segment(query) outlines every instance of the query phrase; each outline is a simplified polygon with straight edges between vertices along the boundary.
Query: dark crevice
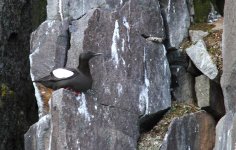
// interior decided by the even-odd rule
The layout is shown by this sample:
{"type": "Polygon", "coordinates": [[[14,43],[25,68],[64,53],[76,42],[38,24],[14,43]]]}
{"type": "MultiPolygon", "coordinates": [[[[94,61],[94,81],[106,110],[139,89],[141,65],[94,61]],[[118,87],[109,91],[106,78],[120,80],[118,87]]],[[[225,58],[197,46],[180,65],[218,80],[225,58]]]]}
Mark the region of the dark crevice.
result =
{"type": "Polygon", "coordinates": [[[141,117],[139,122],[140,130],[139,132],[142,134],[142,133],[150,131],[163,117],[164,115],[169,109],[165,109],[167,110],[163,110],[158,112],[154,114],[148,115],[144,115],[146,116],[141,117]]]}
{"type": "Polygon", "coordinates": [[[70,42],[71,38],[71,34],[68,28],[67,33],[68,35],[67,40],[67,44],[66,48],[65,59],[64,57],[65,61],[64,59],[64,65],[62,66],[66,67],[67,62],[68,52],[71,47],[71,43],[70,42]]]}

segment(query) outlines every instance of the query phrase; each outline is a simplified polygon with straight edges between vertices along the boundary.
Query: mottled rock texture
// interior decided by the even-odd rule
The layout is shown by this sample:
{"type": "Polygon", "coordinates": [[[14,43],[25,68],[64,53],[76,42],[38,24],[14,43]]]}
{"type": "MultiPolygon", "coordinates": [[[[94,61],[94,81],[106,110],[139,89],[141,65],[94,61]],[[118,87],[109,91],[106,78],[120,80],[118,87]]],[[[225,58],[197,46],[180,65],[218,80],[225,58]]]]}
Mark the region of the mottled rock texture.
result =
{"type": "Polygon", "coordinates": [[[218,73],[217,67],[216,66],[212,60],[211,57],[207,51],[206,46],[203,40],[199,40],[195,45],[193,45],[186,49],[186,51],[188,55],[195,65],[200,71],[211,79],[215,79],[218,73]]]}
{"type": "Polygon", "coordinates": [[[236,138],[236,134],[235,129],[236,121],[235,114],[231,111],[225,115],[225,116],[221,118],[216,127],[216,134],[215,145],[214,150],[218,150],[227,149],[232,150],[230,149],[235,149],[236,138]]]}
{"type": "MultiPolygon", "coordinates": [[[[169,65],[166,56],[166,47],[161,43],[156,43],[148,41],[143,37],[150,37],[165,38],[165,33],[163,20],[161,14],[159,2],[154,0],[141,1],[104,1],[104,5],[99,6],[100,2],[70,1],[56,1],[48,1],[48,19],[32,34],[31,43],[31,75],[32,79],[37,79],[43,77],[53,69],[64,65],[74,68],[78,66],[78,59],[81,52],[91,51],[96,52],[103,52],[102,56],[92,59],[90,63],[91,71],[94,81],[92,89],[94,94],[84,94],[76,98],[73,92],[61,90],[54,92],[51,103],[51,108],[49,114],[51,117],[51,129],[46,132],[51,134],[50,147],[53,149],[122,149],[135,149],[137,145],[137,141],[139,133],[139,123],[156,114],[170,107],[171,102],[170,89],[170,74],[169,65]]],[[[40,109],[41,117],[46,115],[42,103],[37,86],[35,84],[37,98],[40,109]]],[[[34,140],[28,138],[26,143],[32,147],[36,148],[36,144],[31,142],[34,140]]],[[[25,135],[26,138],[30,136],[35,138],[33,131],[25,135]]],[[[35,125],[31,129],[36,130],[35,125]]]]}
{"type": "Polygon", "coordinates": [[[234,29],[236,27],[236,23],[231,19],[236,17],[235,8],[236,1],[235,1],[230,0],[225,2],[224,22],[223,42],[223,48],[222,46],[223,52],[223,74],[221,79],[221,83],[224,95],[226,111],[231,111],[235,112],[236,110],[236,100],[235,102],[236,96],[236,91],[235,93],[236,85],[236,60],[235,55],[236,57],[236,43],[234,42],[236,38],[235,34],[236,32],[234,29]]]}
{"type": "Polygon", "coordinates": [[[199,30],[189,30],[189,35],[192,42],[197,42],[197,41],[202,39],[208,35],[210,33],[199,30]]]}
{"type": "Polygon", "coordinates": [[[202,75],[195,78],[195,89],[196,93],[197,101],[199,107],[207,109],[211,114],[217,118],[219,118],[221,117],[225,114],[224,99],[223,95],[222,90],[219,84],[211,80],[206,76],[204,75],[202,75]]]}
{"type": "Polygon", "coordinates": [[[172,83],[173,87],[172,93],[173,97],[171,97],[179,103],[185,103],[194,104],[195,100],[196,100],[195,95],[194,82],[194,78],[191,74],[187,72],[185,68],[181,66],[177,66],[173,65],[169,68],[171,68],[172,76],[172,82],[176,82],[177,83],[172,83]]]}
{"type": "Polygon", "coordinates": [[[161,150],[174,150],[172,149],[179,150],[189,149],[198,150],[212,150],[214,146],[215,134],[215,122],[213,118],[210,115],[203,111],[195,113],[188,115],[186,115],[182,117],[174,119],[169,127],[168,131],[165,137],[161,150]]]}
{"type": "Polygon", "coordinates": [[[167,32],[167,49],[178,49],[184,38],[188,36],[188,29],[190,25],[190,16],[188,6],[186,0],[160,0],[160,3],[164,20],[165,21],[165,25],[167,32]]]}
{"type": "Polygon", "coordinates": [[[236,133],[235,132],[235,119],[236,103],[235,98],[236,100],[236,93],[235,95],[236,86],[235,79],[236,71],[235,67],[236,63],[236,52],[235,48],[236,44],[235,42],[236,36],[235,37],[236,31],[233,29],[236,27],[236,23],[233,21],[236,16],[235,9],[236,1],[230,0],[226,1],[225,2],[224,14],[223,39],[222,47],[223,51],[223,74],[221,80],[221,85],[223,90],[225,106],[226,110],[226,114],[218,123],[216,129],[216,144],[214,149],[216,150],[225,149],[235,149],[236,138],[235,137],[236,133]]]}
{"type": "Polygon", "coordinates": [[[0,150],[20,150],[24,149],[23,140],[23,135],[28,129],[30,125],[37,121],[37,106],[33,92],[33,88],[32,83],[30,79],[29,72],[29,61],[28,56],[30,52],[30,35],[33,30],[38,26],[45,17],[46,12],[40,11],[46,6],[44,1],[34,0],[30,1],[22,0],[12,0],[8,1],[4,0],[0,0],[0,62],[0,124],[0,150]],[[33,8],[37,8],[36,10],[31,9],[33,8]]]}

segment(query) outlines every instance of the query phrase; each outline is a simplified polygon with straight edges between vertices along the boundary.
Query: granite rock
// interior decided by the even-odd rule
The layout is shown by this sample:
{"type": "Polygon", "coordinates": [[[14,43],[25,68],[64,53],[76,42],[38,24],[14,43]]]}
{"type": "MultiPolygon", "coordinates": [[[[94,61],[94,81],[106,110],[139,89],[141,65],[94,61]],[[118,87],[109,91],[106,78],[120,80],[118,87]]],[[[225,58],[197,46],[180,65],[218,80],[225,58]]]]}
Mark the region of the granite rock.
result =
{"type": "Polygon", "coordinates": [[[186,51],[188,55],[195,65],[200,71],[211,79],[213,79],[217,77],[218,71],[216,66],[213,62],[210,55],[208,53],[206,49],[206,46],[203,40],[199,40],[195,45],[193,45],[186,49],[186,51]]]}

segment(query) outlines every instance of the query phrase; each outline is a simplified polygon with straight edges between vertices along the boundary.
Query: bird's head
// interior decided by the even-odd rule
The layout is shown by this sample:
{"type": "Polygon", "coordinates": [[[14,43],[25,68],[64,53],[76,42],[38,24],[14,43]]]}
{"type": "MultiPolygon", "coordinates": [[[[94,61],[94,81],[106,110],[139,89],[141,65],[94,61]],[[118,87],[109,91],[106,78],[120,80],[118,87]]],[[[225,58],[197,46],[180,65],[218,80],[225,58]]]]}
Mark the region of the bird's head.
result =
{"type": "Polygon", "coordinates": [[[102,54],[103,53],[97,53],[89,51],[85,52],[84,52],[80,54],[79,59],[82,60],[88,60],[94,57],[102,54]]]}

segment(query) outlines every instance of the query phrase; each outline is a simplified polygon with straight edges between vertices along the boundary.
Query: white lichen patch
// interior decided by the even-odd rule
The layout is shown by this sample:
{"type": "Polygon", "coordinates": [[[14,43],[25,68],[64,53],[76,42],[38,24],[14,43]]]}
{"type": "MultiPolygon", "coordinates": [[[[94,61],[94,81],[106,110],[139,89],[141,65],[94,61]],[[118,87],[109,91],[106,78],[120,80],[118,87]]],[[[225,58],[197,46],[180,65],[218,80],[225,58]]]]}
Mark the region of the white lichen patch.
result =
{"type": "Polygon", "coordinates": [[[48,28],[51,28],[55,22],[55,20],[47,20],[48,28]]]}
{"type": "Polygon", "coordinates": [[[62,6],[63,8],[62,1],[63,0],[60,0],[58,1],[59,5],[58,3],[60,18],[61,16],[61,21],[63,21],[63,10],[62,6]]]}
{"type": "Polygon", "coordinates": [[[129,23],[126,18],[127,17],[123,17],[123,24],[126,28],[127,32],[127,39],[129,50],[130,48],[130,27],[129,23]]]}
{"type": "Polygon", "coordinates": [[[75,74],[71,71],[66,69],[60,68],[53,70],[53,72],[52,72],[55,77],[58,78],[67,78],[72,76],[75,74]]]}
{"type": "Polygon", "coordinates": [[[120,97],[123,93],[123,86],[119,83],[118,83],[116,88],[117,88],[118,97],[120,97]]]}
{"type": "MultiPolygon", "coordinates": [[[[145,110],[145,112],[143,113],[148,114],[149,112],[149,90],[150,82],[147,76],[147,72],[146,67],[144,67],[144,86],[143,84],[142,89],[139,95],[139,108],[141,111],[145,110]]],[[[146,62],[146,50],[144,47],[144,53],[143,60],[144,66],[146,62]]]]}
{"type": "Polygon", "coordinates": [[[122,48],[121,49],[123,53],[125,50],[125,39],[122,39],[122,48]]]}
{"type": "Polygon", "coordinates": [[[114,65],[115,63],[115,68],[117,68],[119,64],[119,58],[118,53],[119,49],[118,46],[118,42],[120,38],[119,31],[119,27],[118,20],[116,20],[115,23],[115,28],[113,34],[112,42],[111,51],[111,55],[114,65]]]}
{"type": "MultiPolygon", "coordinates": [[[[36,83],[33,82],[33,84],[35,91],[35,96],[37,101],[38,109],[39,118],[41,118],[43,115],[43,101],[41,96],[40,91],[36,84],[36,83]]],[[[33,56],[37,54],[38,52],[39,54],[39,46],[33,53],[29,55],[30,65],[30,66],[32,69],[33,61],[33,56]]],[[[35,80],[35,76],[33,75],[32,70],[30,70],[30,73],[32,81],[33,81],[35,80]]]]}
{"type": "Polygon", "coordinates": [[[78,112],[81,116],[82,114],[86,120],[86,121],[90,122],[91,120],[90,115],[88,111],[86,100],[85,95],[82,93],[80,96],[76,97],[76,100],[80,102],[80,107],[78,108],[78,112]]]}

